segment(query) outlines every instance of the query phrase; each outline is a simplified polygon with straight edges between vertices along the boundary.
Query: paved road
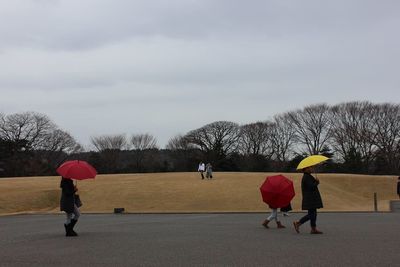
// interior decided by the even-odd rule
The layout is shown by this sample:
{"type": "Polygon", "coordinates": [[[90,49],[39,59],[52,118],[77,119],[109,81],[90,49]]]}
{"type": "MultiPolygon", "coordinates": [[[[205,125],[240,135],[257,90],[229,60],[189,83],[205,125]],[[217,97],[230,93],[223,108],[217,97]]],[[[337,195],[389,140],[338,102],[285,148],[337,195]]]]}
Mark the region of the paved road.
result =
{"type": "MultiPolygon", "coordinates": [[[[79,237],[68,238],[63,236],[63,215],[27,215],[0,217],[0,266],[399,266],[400,254],[400,213],[319,213],[320,229],[325,231],[325,235],[309,235],[309,226],[302,226],[302,234],[296,234],[292,227],[285,229],[264,229],[260,224],[264,218],[265,214],[223,214],[119,215],[83,215],[76,228],[79,237]]],[[[302,214],[292,214],[291,217],[281,219],[288,227],[293,219],[299,218],[302,214]]]]}

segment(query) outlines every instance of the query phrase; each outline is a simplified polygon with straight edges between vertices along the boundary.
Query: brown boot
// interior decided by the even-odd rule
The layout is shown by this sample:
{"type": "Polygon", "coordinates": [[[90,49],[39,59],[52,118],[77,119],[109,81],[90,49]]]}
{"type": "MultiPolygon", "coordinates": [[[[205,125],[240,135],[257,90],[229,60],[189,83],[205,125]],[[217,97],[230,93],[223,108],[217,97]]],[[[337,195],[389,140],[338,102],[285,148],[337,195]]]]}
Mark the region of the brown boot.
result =
{"type": "Polygon", "coordinates": [[[283,225],[282,225],[280,221],[277,221],[277,228],[287,228],[283,225]]]}
{"type": "Polygon", "coordinates": [[[311,234],[322,234],[324,233],[316,229],[316,227],[312,227],[312,229],[310,233],[311,234]]]}
{"type": "Polygon", "coordinates": [[[299,230],[300,225],[301,225],[298,221],[294,221],[293,224],[296,232],[299,233],[300,233],[299,230]]]}
{"type": "Polygon", "coordinates": [[[268,229],[269,228],[268,224],[270,221],[269,220],[265,220],[262,224],[264,227],[268,229]]]}

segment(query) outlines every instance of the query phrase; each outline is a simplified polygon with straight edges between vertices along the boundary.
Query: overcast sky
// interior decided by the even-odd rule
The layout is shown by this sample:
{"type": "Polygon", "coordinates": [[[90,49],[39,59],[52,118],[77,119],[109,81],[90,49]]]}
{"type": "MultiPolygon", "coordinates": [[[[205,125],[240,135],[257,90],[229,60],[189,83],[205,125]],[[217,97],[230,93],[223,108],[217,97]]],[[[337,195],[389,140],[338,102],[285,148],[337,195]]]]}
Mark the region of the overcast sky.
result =
{"type": "Polygon", "coordinates": [[[242,124],[268,119],[277,114],[317,103],[334,104],[356,100],[368,100],[374,102],[400,102],[400,1],[382,0],[289,1],[277,0],[107,0],[0,0],[0,112],[7,114],[26,111],[34,111],[46,114],[61,128],[67,130],[83,145],[88,145],[91,135],[149,133],[157,137],[160,145],[164,146],[171,137],[219,120],[227,120],[242,124]]]}

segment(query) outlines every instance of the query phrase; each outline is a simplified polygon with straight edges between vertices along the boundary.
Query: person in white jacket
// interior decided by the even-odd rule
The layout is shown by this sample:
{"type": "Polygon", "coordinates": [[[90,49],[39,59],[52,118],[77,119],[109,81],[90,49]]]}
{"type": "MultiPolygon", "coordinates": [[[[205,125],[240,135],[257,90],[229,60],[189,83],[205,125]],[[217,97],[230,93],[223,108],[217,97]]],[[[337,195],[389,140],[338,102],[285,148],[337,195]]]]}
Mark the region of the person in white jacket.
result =
{"type": "Polygon", "coordinates": [[[205,170],[205,164],[202,162],[200,162],[198,168],[198,173],[199,171],[203,180],[204,178],[204,174],[203,174],[205,170]]]}

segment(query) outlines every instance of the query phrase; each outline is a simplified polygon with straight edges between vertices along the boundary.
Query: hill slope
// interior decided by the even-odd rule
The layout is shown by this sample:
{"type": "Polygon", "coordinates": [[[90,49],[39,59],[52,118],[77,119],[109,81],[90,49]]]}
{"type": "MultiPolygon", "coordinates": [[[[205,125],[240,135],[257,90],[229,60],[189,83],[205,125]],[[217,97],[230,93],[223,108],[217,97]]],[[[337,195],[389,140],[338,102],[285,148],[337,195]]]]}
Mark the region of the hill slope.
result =
{"type": "MultiPolygon", "coordinates": [[[[124,207],[127,212],[203,212],[212,211],[219,212],[264,211],[268,208],[261,200],[259,188],[267,175],[272,175],[276,173],[215,173],[215,179],[209,180],[200,180],[198,173],[164,173],[142,174],[98,175],[95,180],[79,181],[78,185],[81,198],[84,204],[82,212],[112,212],[115,207],[124,207]]],[[[389,200],[398,198],[395,191],[397,178],[393,176],[375,176],[336,174],[319,174],[321,193],[325,208],[321,211],[373,211],[373,193],[378,192],[379,210],[389,210],[389,200]]],[[[8,178],[0,179],[0,214],[24,212],[58,212],[60,191],[59,185],[60,177],[29,177],[27,178],[8,178]]],[[[286,176],[294,181],[295,189],[297,194],[292,203],[295,211],[301,209],[301,191],[300,187],[301,173],[287,173],[286,176]]]]}

